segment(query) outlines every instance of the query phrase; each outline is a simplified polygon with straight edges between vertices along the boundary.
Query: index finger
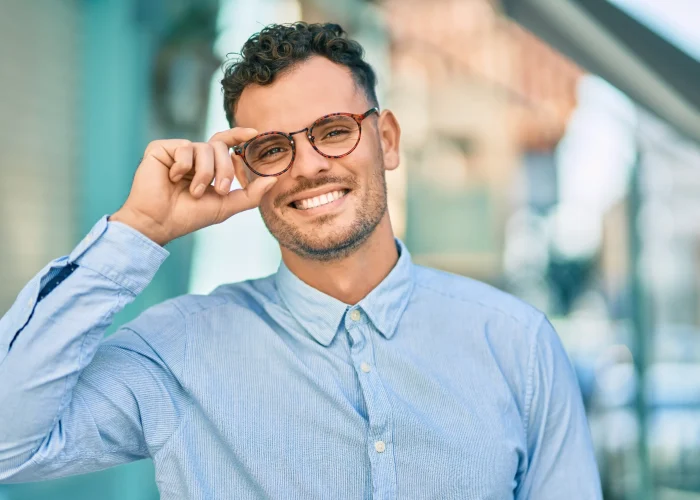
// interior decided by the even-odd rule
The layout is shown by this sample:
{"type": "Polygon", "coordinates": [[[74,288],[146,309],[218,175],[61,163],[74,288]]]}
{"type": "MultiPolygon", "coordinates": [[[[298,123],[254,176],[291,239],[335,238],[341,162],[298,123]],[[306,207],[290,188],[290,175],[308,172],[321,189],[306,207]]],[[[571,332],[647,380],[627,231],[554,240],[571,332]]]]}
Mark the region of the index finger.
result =
{"type": "Polygon", "coordinates": [[[210,138],[210,141],[220,141],[225,143],[230,148],[255,137],[258,133],[257,129],[237,127],[234,128],[222,131],[215,134],[210,138]]]}

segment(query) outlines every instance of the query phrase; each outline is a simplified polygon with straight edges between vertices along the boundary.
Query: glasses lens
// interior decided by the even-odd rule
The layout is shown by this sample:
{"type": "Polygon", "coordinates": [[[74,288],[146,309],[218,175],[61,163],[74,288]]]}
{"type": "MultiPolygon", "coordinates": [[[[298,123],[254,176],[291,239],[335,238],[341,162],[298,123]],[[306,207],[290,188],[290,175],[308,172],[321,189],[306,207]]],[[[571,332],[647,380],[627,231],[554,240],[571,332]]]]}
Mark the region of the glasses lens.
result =
{"type": "Polygon", "coordinates": [[[275,175],[285,170],[289,165],[292,159],[293,154],[292,145],[288,138],[284,135],[275,133],[263,136],[256,139],[248,145],[245,151],[245,158],[249,166],[255,171],[264,175],[275,175]]]}
{"type": "Polygon", "coordinates": [[[345,154],[352,150],[358,143],[360,135],[360,128],[357,122],[351,117],[339,115],[341,116],[332,116],[324,119],[315,124],[310,133],[314,138],[314,143],[319,151],[328,156],[340,156],[345,154]]]}

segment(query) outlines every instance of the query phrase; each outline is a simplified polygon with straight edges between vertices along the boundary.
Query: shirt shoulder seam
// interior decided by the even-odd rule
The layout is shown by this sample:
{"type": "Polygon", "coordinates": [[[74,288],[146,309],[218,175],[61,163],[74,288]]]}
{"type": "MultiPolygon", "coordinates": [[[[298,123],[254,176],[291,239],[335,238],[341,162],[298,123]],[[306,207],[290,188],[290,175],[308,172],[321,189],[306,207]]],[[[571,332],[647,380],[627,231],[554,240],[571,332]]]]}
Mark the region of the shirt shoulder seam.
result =
{"type": "Polygon", "coordinates": [[[172,299],[172,304],[182,316],[185,321],[192,317],[215,308],[223,306],[230,302],[225,297],[211,294],[207,295],[201,295],[198,297],[212,298],[216,297],[217,299],[215,303],[203,305],[198,304],[195,310],[191,310],[183,309],[181,302],[179,299],[187,297],[195,297],[198,295],[186,294],[172,299]]]}
{"type": "Polygon", "coordinates": [[[186,383],[184,378],[187,370],[186,369],[187,353],[189,341],[189,335],[188,320],[190,315],[185,313],[175,300],[173,304],[183,317],[184,324],[183,327],[184,343],[182,356],[181,360],[182,374],[182,382],[186,383]]]}
{"type": "Polygon", "coordinates": [[[191,398],[187,398],[187,407],[183,413],[182,417],[168,437],[164,440],[161,446],[151,454],[151,458],[155,460],[157,455],[166,447],[185,423],[189,421],[193,414],[194,414],[193,409],[195,405],[191,398]]]}
{"type": "MultiPolygon", "coordinates": [[[[188,392],[186,388],[187,384],[186,376],[187,372],[187,355],[190,341],[189,328],[189,320],[195,315],[201,312],[212,308],[221,305],[221,303],[203,308],[196,311],[185,312],[175,300],[172,305],[182,314],[184,322],[183,328],[184,342],[181,364],[182,373],[181,384],[186,393],[188,392]]],[[[166,447],[186,421],[188,421],[193,411],[194,403],[191,397],[186,397],[187,406],[182,417],[169,436],[165,439],[160,447],[152,453],[151,458],[154,459],[159,452],[166,447]]]]}
{"type": "Polygon", "coordinates": [[[487,304],[482,301],[468,298],[448,293],[444,291],[433,288],[417,281],[415,284],[420,287],[442,296],[460,301],[466,303],[478,304],[483,307],[508,317],[520,324],[522,326],[526,326],[527,322],[522,318],[520,318],[504,310],[491,305],[487,304]]]}
{"type": "Polygon", "coordinates": [[[546,318],[543,313],[537,322],[533,322],[533,331],[531,335],[531,343],[528,356],[528,364],[524,398],[525,404],[523,418],[523,424],[527,443],[529,442],[528,429],[529,429],[531,406],[534,395],[534,380],[536,364],[538,363],[537,354],[537,346],[539,342],[539,338],[541,327],[546,318]]]}

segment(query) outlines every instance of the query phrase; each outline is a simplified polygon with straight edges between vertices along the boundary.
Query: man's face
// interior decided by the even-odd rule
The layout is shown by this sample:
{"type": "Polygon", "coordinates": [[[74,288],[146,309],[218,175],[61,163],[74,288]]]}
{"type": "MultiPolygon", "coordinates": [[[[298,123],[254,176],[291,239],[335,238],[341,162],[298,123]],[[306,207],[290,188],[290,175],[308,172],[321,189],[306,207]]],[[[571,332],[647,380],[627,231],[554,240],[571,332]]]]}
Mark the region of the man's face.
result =
{"type": "MultiPolygon", "coordinates": [[[[395,125],[395,120],[373,114],[363,121],[361,140],[353,152],[340,159],[326,158],[315,151],[304,133],[295,135],[296,155],[292,168],[280,176],[276,184],[262,199],[260,210],[265,224],[281,246],[304,258],[327,261],[341,258],[349,254],[367,240],[387,212],[385,169],[398,166],[398,135],[395,144],[382,138],[382,124],[388,121],[395,125]],[[326,204],[318,206],[312,200],[317,197],[326,204]],[[385,148],[392,149],[387,157],[385,148]]],[[[362,114],[371,107],[361,89],[356,86],[348,69],[321,57],[314,57],[296,67],[269,86],[252,85],[243,90],[235,114],[237,126],[253,128],[259,132],[274,131],[290,132],[303,129],[322,116],[338,112],[362,114]]],[[[246,168],[247,181],[256,176],[246,168]]]]}

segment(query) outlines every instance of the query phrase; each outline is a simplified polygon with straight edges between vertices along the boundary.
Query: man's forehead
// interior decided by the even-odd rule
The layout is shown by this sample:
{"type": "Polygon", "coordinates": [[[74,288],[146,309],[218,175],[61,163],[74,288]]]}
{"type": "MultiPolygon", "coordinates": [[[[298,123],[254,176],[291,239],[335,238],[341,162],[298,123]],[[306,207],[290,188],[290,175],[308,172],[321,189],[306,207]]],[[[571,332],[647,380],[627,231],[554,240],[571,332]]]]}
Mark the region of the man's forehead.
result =
{"type": "Polygon", "coordinates": [[[278,76],[273,84],[264,86],[250,85],[244,89],[236,107],[235,118],[237,126],[254,128],[261,132],[269,130],[293,131],[308,125],[314,120],[326,114],[338,112],[363,113],[368,105],[363,92],[355,83],[349,69],[321,57],[315,57],[293,67],[289,72],[278,76]]]}

